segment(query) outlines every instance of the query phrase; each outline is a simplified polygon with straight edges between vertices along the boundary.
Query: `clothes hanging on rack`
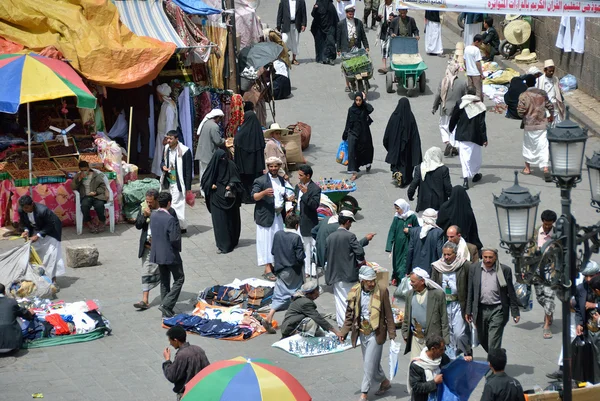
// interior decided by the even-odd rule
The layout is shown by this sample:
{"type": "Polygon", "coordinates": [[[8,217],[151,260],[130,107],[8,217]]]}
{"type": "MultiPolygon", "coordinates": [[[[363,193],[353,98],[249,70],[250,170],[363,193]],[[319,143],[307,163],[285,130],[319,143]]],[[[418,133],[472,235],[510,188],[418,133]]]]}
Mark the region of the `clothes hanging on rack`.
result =
{"type": "Polygon", "coordinates": [[[192,132],[193,128],[193,124],[191,110],[190,93],[189,88],[184,86],[178,98],[179,116],[179,120],[181,129],[183,136],[183,144],[192,150],[193,140],[192,141],[193,134],[192,132]]]}
{"type": "Polygon", "coordinates": [[[571,52],[572,41],[571,34],[571,30],[570,17],[563,16],[560,23],[559,30],[556,42],[556,47],[560,48],[565,52],[571,52]]]}
{"type": "Polygon", "coordinates": [[[227,124],[226,133],[226,137],[234,137],[236,133],[238,128],[243,122],[244,113],[243,108],[243,97],[239,94],[235,94],[231,97],[231,101],[229,115],[229,120],[227,124]]]}
{"type": "Polygon", "coordinates": [[[577,53],[584,53],[585,33],[585,17],[576,17],[576,23],[572,39],[572,50],[577,53]]]}

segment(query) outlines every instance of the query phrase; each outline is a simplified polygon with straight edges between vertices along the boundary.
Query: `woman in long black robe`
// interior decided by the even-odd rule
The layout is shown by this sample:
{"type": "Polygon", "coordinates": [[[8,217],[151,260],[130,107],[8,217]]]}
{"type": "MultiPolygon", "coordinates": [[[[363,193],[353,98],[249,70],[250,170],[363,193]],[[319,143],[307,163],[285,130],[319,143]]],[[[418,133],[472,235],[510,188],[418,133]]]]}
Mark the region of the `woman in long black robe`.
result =
{"type": "Polygon", "coordinates": [[[234,138],[234,160],[238,170],[244,190],[243,199],[244,203],[254,203],[250,196],[253,182],[255,179],[263,174],[265,167],[264,151],[265,147],[265,143],[263,131],[261,125],[255,112],[250,110],[244,113],[244,121],[240,127],[238,132],[234,138]]]}
{"type": "Polygon", "coordinates": [[[451,194],[447,201],[442,204],[438,212],[438,217],[435,223],[445,232],[450,226],[455,225],[459,227],[461,231],[461,236],[469,243],[474,244],[479,251],[483,246],[478,234],[478,228],[476,219],[471,205],[471,201],[465,189],[461,186],[453,186],[451,194]]]}
{"type": "Polygon", "coordinates": [[[317,0],[312,10],[311,15],[313,19],[310,30],[314,37],[315,45],[316,62],[321,63],[334,65],[334,61],[336,58],[336,51],[335,44],[336,30],[339,20],[336,9],[332,0],[317,0]]]}
{"type": "Polygon", "coordinates": [[[361,166],[366,166],[366,172],[370,171],[374,155],[374,150],[370,128],[370,124],[374,121],[369,116],[374,110],[373,106],[367,103],[362,92],[356,92],[353,105],[349,108],[344,132],[342,138],[348,142],[348,172],[353,174],[351,180],[355,180],[361,166]]]}
{"type": "Polygon", "coordinates": [[[392,176],[400,186],[405,186],[411,183],[413,176],[414,167],[418,165],[422,162],[421,144],[418,127],[408,99],[404,97],[399,100],[396,108],[388,121],[383,140],[383,145],[388,152],[386,157],[385,162],[389,164],[392,172],[392,176]]]}
{"type": "Polygon", "coordinates": [[[520,95],[528,89],[522,77],[514,77],[510,82],[509,90],[505,93],[504,98],[505,103],[507,106],[506,118],[516,119],[521,120],[517,112],[517,107],[520,95]]]}
{"type": "Polygon", "coordinates": [[[201,187],[205,194],[205,201],[207,209],[211,214],[216,245],[218,249],[217,253],[229,253],[238,245],[241,229],[240,209],[242,192],[243,190],[238,170],[234,162],[228,158],[226,152],[221,149],[217,149],[213,155],[201,180],[201,187]],[[233,197],[225,197],[228,190],[233,194],[233,197]]]}

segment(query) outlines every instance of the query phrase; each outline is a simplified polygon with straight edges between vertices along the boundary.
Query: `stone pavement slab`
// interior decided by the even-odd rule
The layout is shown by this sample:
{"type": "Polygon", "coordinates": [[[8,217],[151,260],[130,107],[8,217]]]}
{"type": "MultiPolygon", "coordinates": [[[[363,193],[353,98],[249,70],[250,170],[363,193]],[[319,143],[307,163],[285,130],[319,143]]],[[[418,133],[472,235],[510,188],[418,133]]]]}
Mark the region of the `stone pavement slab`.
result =
{"type": "MultiPolygon", "coordinates": [[[[114,233],[76,235],[74,228],[65,228],[63,245],[95,245],[100,253],[100,266],[67,270],[66,276],[59,278],[60,298],[69,301],[96,299],[111,322],[113,335],[92,342],[24,351],[16,358],[0,359],[0,400],[28,401],[33,393],[42,391],[47,401],[130,400],[159,401],[174,400],[171,386],[161,374],[162,351],[168,344],[160,319],[158,288],[151,292],[152,308],[141,313],[131,305],[140,299],[140,280],[137,248],[139,233],[132,225],[120,224],[114,233]]],[[[291,71],[293,97],[277,103],[277,121],[284,126],[301,120],[312,126],[311,144],[305,155],[315,172],[315,177],[348,177],[334,159],[352,99],[345,92],[339,66],[315,65],[313,41],[308,30],[300,36],[300,64],[291,71]]],[[[315,401],[350,401],[358,399],[362,377],[361,353],[357,349],[325,357],[300,359],[270,346],[281,337],[264,335],[247,342],[218,341],[190,335],[189,341],[204,348],[211,362],[235,357],[266,358],[295,376],[307,389],[315,401]]],[[[256,266],[255,233],[251,206],[242,207],[242,231],[240,245],[232,254],[216,255],[210,215],[200,201],[186,211],[190,226],[182,244],[186,279],[176,311],[191,311],[199,291],[210,285],[228,283],[234,279],[260,276],[262,268],[256,266]]],[[[393,185],[382,142],[387,121],[403,93],[386,94],[383,76],[375,76],[369,99],[375,109],[371,128],[375,147],[375,160],[370,174],[361,176],[357,181],[358,190],[354,194],[363,209],[352,229],[359,237],[369,232],[378,233],[366,249],[367,258],[389,268],[390,262],[385,247],[387,233],[394,214],[393,203],[397,198],[406,198],[406,191],[393,185]]],[[[521,148],[523,135],[518,123],[493,113],[487,115],[489,146],[484,149],[483,180],[468,191],[477,218],[482,242],[490,246],[498,246],[498,230],[491,196],[514,183],[513,171],[522,168],[521,148]]],[[[508,351],[509,365],[506,370],[528,388],[546,383],[545,373],[554,371],[560,347],[560,312],[555,318],[553,339],[543,341],[541,325],[543,312],[536,303],[532,312],[523,313],[521,323],[507,325],[503,345],[508,351]]],[[[446,60],[426,55],[428,91],[410,99],[420,130],[423,152],[431,146],[441,146],[437,115],[431,116],[432,96],[443,75],[446,60]]],[[[559,191],[551,184],[545,183],[540,172],[536,171],[532,176],[519,176],[520,183],[536,193],[541,192],[540,212],[547,208],[560,209],[559,191]]],[[[595,224],[598,216],[589,207],[588,174],[573,192],[573,211],[581,224],[595,224]]],[[[390,392],[383,398],[371,395],[371,399],[384,400],[408,399],[406,388],[408,357],[400,356],[400,368],[390,392]]],[[[273,26],[277,9],[275,0],[263,0],[259,10],[262,20],[273,26]]],[[[334,312],[334,301],[330,289],[324,287],[325,293],[316,301],[322,314],[334,312]]],[[[453,184],[461,184],[460,162],[457,158],[446,159],[453,184]]],[[[380,57],[379,49],[375,45],[375,32],[370,30],[371,54],[377,69],[380,57]]],[[[459,37],[444,29],[444,47],[450,51],[459,37]]],[[[587,153],[600,149],[598,138],[588,140],[587,153]]],[[[423,13],[412,13],[422,31],[423,13]]],[[[480,384],[471,398],[478,401],[484,384],[480,384]]],[[[476,360],[485,360],[485,352],[477,348],[475,354],[476,360]]],[[[15,244],[0,240],[0,251],[15,244]]],[[[382,363],[386,371],[388,348],[386,344],[382,363]]],[[[510,257],[502,253],[500,257],[503,263],[510,264],[510,257]]],[[[362,16],[363,4],[358,2],[357,16],[362,16]]],[[[275,318],[281,320],[285,313],[279,312],[275,318]]]]}

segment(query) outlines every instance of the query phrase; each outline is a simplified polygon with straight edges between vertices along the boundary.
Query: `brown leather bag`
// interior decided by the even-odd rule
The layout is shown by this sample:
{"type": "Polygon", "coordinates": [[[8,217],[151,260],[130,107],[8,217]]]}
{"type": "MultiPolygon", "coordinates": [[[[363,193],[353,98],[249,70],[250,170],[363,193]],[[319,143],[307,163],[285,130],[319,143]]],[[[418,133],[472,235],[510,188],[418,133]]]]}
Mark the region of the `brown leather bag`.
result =
{"type": "Polygon", "coordinates": [[[297,124],[286,127],[296,133],[299,133],[301,137],[301,150],[305,150],[309,147],[311,136],[311,126],[305,123],[301,122],[297,122],[297,124]]]}

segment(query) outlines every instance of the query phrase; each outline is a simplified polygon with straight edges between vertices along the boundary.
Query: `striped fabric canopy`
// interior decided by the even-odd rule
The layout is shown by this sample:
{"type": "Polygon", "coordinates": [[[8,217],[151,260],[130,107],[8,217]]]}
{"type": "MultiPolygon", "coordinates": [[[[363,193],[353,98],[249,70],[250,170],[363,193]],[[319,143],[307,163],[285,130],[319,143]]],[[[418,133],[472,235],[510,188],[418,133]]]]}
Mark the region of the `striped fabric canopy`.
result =
{"type": "Polygon", "coordinates": [[[113,0],[118,10],[121,21],[133,32],[137,35],[150,37],[160,41],[174,43],[177,47],[177,53],[187,50],[187,47],[178,35],[165,14],[163,6],[163,0],[150,0],[146,1],[134,0],[113,0]]]}

